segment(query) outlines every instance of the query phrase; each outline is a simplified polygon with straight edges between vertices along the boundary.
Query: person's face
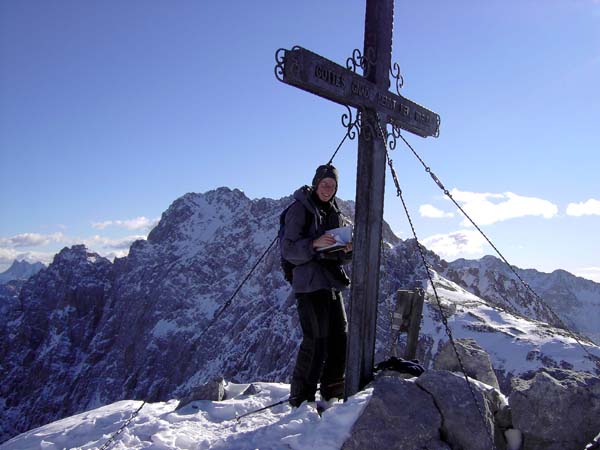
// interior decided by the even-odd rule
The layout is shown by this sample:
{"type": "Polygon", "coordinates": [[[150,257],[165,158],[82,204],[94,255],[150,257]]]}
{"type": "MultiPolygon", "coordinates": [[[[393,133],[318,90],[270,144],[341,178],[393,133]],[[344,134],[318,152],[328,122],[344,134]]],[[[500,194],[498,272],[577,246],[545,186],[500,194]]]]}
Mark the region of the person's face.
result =
{"type": "Polygon", "coordinates": [[[323,178],[319,183],[316,191],[317,195],[321,201],[325,202],[330,200],[334,195],[336,191],[337,185],[335,179],[331,178],[323,178]]]}

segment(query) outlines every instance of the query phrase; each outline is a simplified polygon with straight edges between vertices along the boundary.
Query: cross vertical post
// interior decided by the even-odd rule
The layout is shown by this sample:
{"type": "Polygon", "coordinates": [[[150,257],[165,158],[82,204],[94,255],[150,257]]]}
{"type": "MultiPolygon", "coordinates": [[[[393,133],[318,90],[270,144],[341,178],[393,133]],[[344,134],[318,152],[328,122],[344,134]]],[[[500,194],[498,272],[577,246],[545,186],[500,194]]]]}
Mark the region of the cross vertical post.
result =
{"type": "MultiPolygon", "coordinates": [[[[384,123],[379,123],[380,118],[375,109],[365,108],[363,120],[373,125],[375,133],[371,136],[367,133],[361,133],[359,138],[356,197],[355,224],[353,250],[352,288],[349,316],[349,337],[347,351],[345,397],[349,397],[359,391],[371,380],[374,360],[379,282],[380,254],[382,233],[386,154],[384,144],[378,129],[384,129],[386,125],[386,117],[382,117],[384,123]]],[[[391,56],[393,17],[393,0],[367,0],[366,5],[364,44],[364,56],[367,60],[368,68],[365,78],[385,91],[389,88],[389,76],[391,56]]]]}
{"type": "Polygon", "coordinates": [[[297,45],[289,50],[280,47],[275,54],[275,75],[278,80],[347,107],[349,113],[342,116],[342,124],[348,129],[347,134],[353,140],[354,128],[360,123],[358,155],[353,267],[346,369],[345,399],[354,394],[364,387],[372,379],[376,333],[381,242],[382,234],[386,155],[385,142],[387,138],[386,124],[391,124],[394,130],[403,129],[422,137],[439,136],[440,118],[438,114],[400,95],[399,90],[400,73],[397,64],[390,72],[393,23],[393,0],[366,0],[364,54],[356,58],[354,51],[344,67],[297,45]],[[360,120],[351,121],[350,105],[360,111],[360,120]],[[389,92],[390,74],[396,81],[396,94],[389,92]],[[363,76],[356,73],[356,66],[363,69],[363,76]]]}

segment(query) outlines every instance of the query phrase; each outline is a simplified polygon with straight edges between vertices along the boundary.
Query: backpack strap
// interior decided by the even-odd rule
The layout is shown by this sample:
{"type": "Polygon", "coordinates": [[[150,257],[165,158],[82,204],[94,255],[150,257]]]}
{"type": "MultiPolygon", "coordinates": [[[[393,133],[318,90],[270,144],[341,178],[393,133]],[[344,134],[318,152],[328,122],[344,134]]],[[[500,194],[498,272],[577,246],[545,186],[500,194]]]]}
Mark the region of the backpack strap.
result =
{"type": "MultiPolygon", "coordinates": [[[[303,228],[303,232],[307,231],[315,215],[305,207],[307,206],[302,205],[305,213],[305,227],[303,228]]],[[[299,200],[295,200],[293,203],[286,207],[280,215],[280,232],[282,231],[285,224],[285,218],[288,211],[291,207],[297,203],[300,203],[299,200]]],[[[278,237],[283,238],[283,236],[281,235],[278,237]]]]}

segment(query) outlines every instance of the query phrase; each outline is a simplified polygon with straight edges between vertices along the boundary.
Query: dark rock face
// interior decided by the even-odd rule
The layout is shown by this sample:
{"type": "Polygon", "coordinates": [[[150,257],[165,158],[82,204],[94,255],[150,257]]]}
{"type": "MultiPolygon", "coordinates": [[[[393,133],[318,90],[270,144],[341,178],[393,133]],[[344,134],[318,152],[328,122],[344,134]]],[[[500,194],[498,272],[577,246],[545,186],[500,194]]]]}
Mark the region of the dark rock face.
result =
{"type": "MultiPolygon", "coordinates": [[[[82,368],[91,363],[88,357],[91,344],[103,316],[112,281],[112,264],[107,260],[87,251],[82,245],[59,252],[50,268],[41,271],[27,281],[21,290],[19,300],[7,314],[12,318],[5,326],[6,347],[2,345],[3,376],[5,381],[0,384],[0,396],[4,401],[2,428],[9,435],[44,423],[59,412],[79,410],[81,404],[77,394],[81,382],[80,377],[82,368]]],[[[92,379],[83,382],[93,384],[92,379]]]]}
{"type": "Polygon", "coordinates": [[[534,374],[523,375],[513,379],[513,390],[509,398],[512,411],[512,419],[514,427],[520,429],[524,436],[523,450],[581,450],[588,442],[592,441],[600,429],[600,378],[591,374],[558,369],[545,369],[534,374]]]}

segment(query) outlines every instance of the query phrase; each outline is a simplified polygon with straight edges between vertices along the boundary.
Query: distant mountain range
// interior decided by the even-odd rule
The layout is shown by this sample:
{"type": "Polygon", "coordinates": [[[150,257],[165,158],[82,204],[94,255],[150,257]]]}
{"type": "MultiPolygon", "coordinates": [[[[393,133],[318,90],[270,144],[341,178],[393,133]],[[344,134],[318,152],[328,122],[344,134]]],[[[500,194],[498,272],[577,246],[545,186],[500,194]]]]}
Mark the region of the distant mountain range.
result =
{"type": "Polygon", "coordinates": [[[0,274],[0,284],[4,284],[10,281],[15,280],[26,280],[47,266],[39,262],[31,263],[24,260],[20,261],[15,260],[9,268],[5,271],[0,274]]]}
{"type": "MultiPolygon", "coordinates": [[[[275,200],[266,198],[251,200],[237,189],[221,188],[201,194],[189,193],[173,202],[146,240],[133,242],[128,256],[111,262],[80,245],[63,249],[49,266],[23,282],[10,282],[0,287],[0,410],[1,441],[38,425],[122,399],[168,400],[218,374],[233,382],[286,381],[292,369],[300,335],[294,300],[280,270],[279,252],[272,250],[216,322],[214,316],[277,234],[279,213],[292,201],[290,197],[275,200]]],[[[554,327],[557,321],[543,303],[526,292],[496,258],[448,263],[429,251],[426,258],[435,270],[435,283],[441,298],[442,310],[455,337],[473,337],[490,354],[502,387],[507,391],[511,376],[545,366],[563,367],[586,371],[596,370],[592,362],[568,334],[554,327]]],[[[384,224],[385,251],[383,256],[376,351],[376,361],[388,355],[395,338],[389,325],[397,289],[427,287],[427,296],[418,350],[418,358],[428,367],[441,342],[448,340],[431,287],[425,285],[426,276],[414,240],[401,240],[384,224]]],[[[600,285],[560,271],[549,274],[517,269],[523,278],[544,298],[565,323],[592,338],[598,338],[591,319],[600,311],[600,285]]],[[[341,201],[342,211],[352,219],[355,204],[341,201]]],[[[600,348],[579,337],[588,350],[600,356],[600,348]]]]}

